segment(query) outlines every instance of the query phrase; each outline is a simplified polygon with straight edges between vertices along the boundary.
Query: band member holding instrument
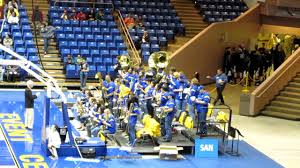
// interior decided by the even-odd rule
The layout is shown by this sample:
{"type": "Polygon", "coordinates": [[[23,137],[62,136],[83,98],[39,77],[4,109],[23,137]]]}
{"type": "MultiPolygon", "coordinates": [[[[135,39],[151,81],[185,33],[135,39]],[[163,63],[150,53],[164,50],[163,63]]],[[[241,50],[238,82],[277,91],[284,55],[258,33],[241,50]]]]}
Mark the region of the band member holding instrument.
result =
{"type": "Polygon", "coordinates": [[[197,128],[199,128],[199,123],[200,125],[200,129],[199,133],[202,135],[206,135],[207,133],[206,118],[208,110],[208,105],[210,101],[210,96],[208,92],[207,93],[204,88],[200,90],[198,95],[196,99],[195,100],[197,111],[198,117],[197,128]]]}
{"type": "Polygon", "coordinates": [[[115,88],[115,83],[112,81],[111,80],[110,76],[108,75],[105,76],[104,87],[105,87],[103,91],[104,93],[104,99],[105,99],[109,102],[105,102],[108,103],[108,106],[111,111],[113,107],[113,99],[115,88]]]}
{"type": "Polygon", "coordinates": [[[137,122],[138,116],[140,113],[138,106],[138,99],[132,91],[129,97],[127,106],[129,110],[128,111],[128,115],[127,113],[128,119],[128,126],[129,142],[128,146],[134,146],[134,145],[136,138],[136,131],[135,127],[137,122]]]}
{"type": "Polygon", "coordinates": [[[98,126],[93,129],[92,130],[92,135],[93,137],[97,137],[99,132],[105,134],[114,134],[116,131],[116,121],[114,117],[111,113],[109,109],[105,109],[104,112],[99,119],[98,126]]]}
{"type": "Polygon", "coordinates": [[[184,93],[184,89],[188,86],[188,83],[187,83],[183,74],[178,75],[180,76],[176,76],[175,84],[173,92],[175,93],[175,97],[176,109],[177,109],[176,114],[176,118],[180,118],[179,117],[181,113],[182,112],[186,110],[186,93],[184,93]]]}
{"type": "Polygon", "coordinates": [[[164,142],[171,142],[172,138],[172,122],[176,111],[175,106],[175,104],[172,93],[171,93],[167,95],[168,99],[165,105],[162,109],[162,114],[163,112],[166,116],[163,118],[164,122],[163,129],[165,133],[163,139],[164,142]]]}
{"type": "Polygon", "coordinates": [[[188,103],[187,101],[188,106],[188,110],[189,116],[193,118],[194,123],[196,123],[195,120],[195,99],[197,98],[199,91],[199,89],[202,89],[202,85],[201,88],[198,81],[196,78],[193,78],[191,81],[190,92],[188,98],[188,103]]]}

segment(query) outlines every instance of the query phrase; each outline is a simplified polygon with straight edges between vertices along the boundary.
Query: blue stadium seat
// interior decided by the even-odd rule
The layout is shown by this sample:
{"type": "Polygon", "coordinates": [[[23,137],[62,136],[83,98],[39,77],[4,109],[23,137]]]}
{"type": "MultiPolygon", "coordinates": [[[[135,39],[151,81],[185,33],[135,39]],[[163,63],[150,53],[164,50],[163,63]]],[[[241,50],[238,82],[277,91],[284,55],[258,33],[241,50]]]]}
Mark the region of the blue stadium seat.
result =
{"type": "Polygon", "coordinates": [[[69,41],[74,41],[75,37],[75,35],[73,34],[66,34],[66,40],[69,41]]]}
{"type": "Polygon", "coordinates": [[[89,34],[85,35],[85,41],[90,42],[91,42],[95,41],[93,36],[94,35],[89,34]]]}
{"type": "Polygon", "coordinates": [[[106,42],[99,42],[98,45],[98,49],[101,50],[106,49],[106,42]]]}
{"type": "MultiPolygon", "coordinates": [[[[16,51],[19,55],[24,56],[25,56],[25,49],[23,48],[16,48],[16,51]]],[[[26,57],[27,57],[27,56],[26,55],[26,57]]]]}
{"type": "Polygon", "coordinates": [[[92,31],[90,27],[83,27],[82,31],[84,35],[85,34],[92,34],[92,31]]]}
{"type": "Polygon", "coordinates": [[[80,27],[74,27],[73,29],[73,33],[76,34],[81,34],[82,32],[82,28],[80,27]]]}
{"type": "Polygon", "coordinates": [[[17,32],[13,33],[13,39],[14,41],[18,40],[22,40],[22,34],[20,32],[17,32]]]}
{"type": "Polygon", "coordinates": [[[88,21],[84,21],[86,20],[82,21],[78,21],[80,22],[80,26],[83,27],[89,27],[89,25],[88,21]]]}
{"type": "Polygon", "coordinates": [[[151,50],[150,51],[151,53],[160,51],[159,45],[157,44],[151,44],[151,50]]]}
{"type": "Polygon", "coordinates": [[[97,48],[97,43],[95,42],[88,42],[88,44],[87,45],[90,50],[93,49],[97,49],[98,47],[97,48]]]}
{"type": "Polygon", "coordinates": [[[36,56],[37,54],[37,49],[35,48],[27,48],[27,54],[28,58],[30,56],[36,56]]]}
{"type": "Polygon", "coordinates": [[[19,32],[20,32],[20,28],[19,25],[12,25],[11,27],[11,31],[12,33],[19,32]]]}
{"type": "Polygon", "coordinates": [[[113,50],[117,49],[116,44],[113,42],[109,42],[108,44],[107,42],[107,47],[109,50],[113,50]]]}
{"type": "Polygon", "coordinates": [[[100,56],[100,51],[96,49],[92,50],[91,51],[91,56],[95,58],[96,57],[100,57],[101,55],[100,56]]]}
{"type": "Polygon", "coordinates": [[[159,45],[163,47],[167,47],[168,46],[168,42],[166,38],[167,37],[159,37],[159,45]]]}
{"type": "Polygon", "coordinates": [[[25,43],[25,47],[28,48],[34,48],[35,46],[35,44],[33,40],[26,40],[25,43]]]}
{"type": "Polygon", "coordinates": [[[24,35],[24,40],[32,40],[33,38],[33,34],[30,32],[26,32],[24,35]]]}
{"type": "Polygon", "coordinates": [[[121,36],[115,36],[114,39],[115,43],[119,43],[123,42],[123,40],[121,36]]]}
{"type": "Polygon", "coordinates": [[[78,48],[78,45],[76,41],[71,41],[68,43],[68,46],[70,49],[74,49],[78,48]]]}
{"type": "Polygon", "coordinates": [[[113,41],[113,37],[110,35],[104,35],[104,41],[108,42],[112,42],[113,41]]]}
{"type": "Polygon", "coordinates": [[[112,36],[116,36],[120,35],[120,31],[116,28],[112,28],[114,29],[111,29],[111,34],[112,36]]]}
{"type": "Polygon", "coordinates": [[[100,57],[95,57],[93,60],[93,61],[95,64],[96,65],[103,65],[102,62],[102,58],[100,57]]]}
{"type": "Polygon", "coordinates": [[[94,38],[96,42],[104,42],[104,38],[103,35],[95,35],[95,38],[94,38]]]}
{"type": "Polygon", "coordinates": [[[174,40],[174,34],[172,30],[166,30],[166,36],[167,40],[174,40]]]}
{"type": "Polygon", "coordinates": [[[100,28],[96,27],[92,28],[92,34],[95,35],[101,35],[101,31],[100,28]]]}
{"type": "Polygon", "coordinates": [[[66,38],[65,34],[57,34],[57,38],[59,42],[60,41],[67,39],[66,38]]]}
{"type": "Polygon", "coordinates": [[[14,48],[25,47],[23,46],[24,42],[23,40],[15,40],[14,43],[14,48]]]}
{"type": "Polygon", "coordinates": [[[151,36],[150,39],[150,43],[153,44],[158,44],[158,38],[155,36],[151,36]]]}
{"type": "Polygon", "coordinates": [[[90,65],[94,64],[93,63],[93,61],[92,57],[88,56],[90,57],[86,57],[86,62],[90,65]]]}
{"type": "Polygon", "coordinates": [[[107,23],[104,19],[102,22],[101,20],[98,24],[99,27],[102,28],[106,27],[107,25],[107,23]]]}
{"type": "Polygon", "coordinates": [[[61,20],[60,19],[56,19],[52,22],[53,26],[62,26],[61,20]]]}
{"type": "Polygon", "coordinates": [[[62,20],[61,22],[61,26],[66,27],[67,27],[71,26],[71,24],[70,20],[62,20]]]}
{"type": "Polygon", "coordinates": [[[141,45],[142,52],[145,51],[150,51],[150,44],[146,43],[142,44],[141,45]]]}
{"type": "Polygon", "coordinates": [[[110,50],[110,53],[111,57],[116,58],[118,55],[119,57],[119,51],[117,50],[110,50]]]}
{"type": "Polygon", "coordinates": [[[78,27],[79,25],[79,21],[75,20],[71,20],[71,23],[72,27],[78,27]]]}
{"type": "Polygon", "coordinates": [[[22,32],[23,34],[27,32],[31,32],[31,29],[29,25],[26,25],[22,26],[22,32]]]}
{"type": "Polygon", "coordinates": [[[75,77],[76,71],[76,66],[74,65],[67,65],[66,68],[66,75],[68,78],[72,78],[75,77]]]}
{"type": "Polygon", "coordinates": [[[60,41],[59,44],[59,49],[65,49],[69,48],[68,42],[66,41],[60,41]]]}
{"type": "Polygon", "coordinates": [[[117,48],[120,50],[126,50],[126,46],[125,43],[117,43],[117,48]]]}
{"type": "Polygon", "coordinates": [[[73,32],[73,31],[72,27],[64,27],[64,33],[67,34],[72,34],[73,32]]]}
{"type": "Polygon", "coordinates": [[[90,53],[88,49],[82,49],[81,48],[80,53],[83,57],[89,57],[90,55],[90,53]]]}
{"type": "Polygon", "coordinates": [[[100,53],[101,57],[104,58],[111,56],[110,55],[109,50],[101,50],[100,53]]]}
{"type": "Polygon", "coordinates": [[[101,28],[101,31],[103,35],[110,35],[110,29],[108,28],[101,28]]]}
{"type": "Polygon", "coordinates": [[[103,76],[106,74],[106,67],[104,65],[101,65],[97,66],[97,70],[99,73],[100,71],[103,76]]]}
{"type": "Polygon", "coordinates": [[[77,34],[76,37],[77,42],[84,42],[85,40],[85,39],[84,35],[80,34],[77,34]]]}
{"type": "Polygon", "coordinates": [[[71,55],[74,57],[76,57],[80,54],[80,50],[78,49],[71,49],[71,55]]]}
{"type": "Polygon", "coordinates": [[[98,22],[96,21],[89,21],[89,26],[93,28],[98,27],[98,22]]]}
{"type": "Polygon", "coordinates": [[[71,49],[62,49],[61,51],[61,55],[64,57],[71,53],[70,50],[71,49]]]}
{"type": "Polygon", "coordinates": [[[106,57],[106,59],[105,57],[103,61],[106,66],[108,65],[112,65],[113,63],[113,62],[112,58],[106,57]]]}
{"type": "Polygon", "coordinates": [[[28,56],[28,60],[33,62],[34,63],[38,63],[39,59],[39,57],[37,56],[28,56]]]}
{"type": "Polygon", "coordinates": [[[94,78],[96,73],[97,73],[97,70],[95,65],[91,65],[90,64],[89,69],[88,77],[90,77],[94,78]]]}
{"type": "Polygon", "coordinates": [[[64,34],[64,30],[62,26],[57,26],[56,30],[55,30],[57,34],[64,34]]]}

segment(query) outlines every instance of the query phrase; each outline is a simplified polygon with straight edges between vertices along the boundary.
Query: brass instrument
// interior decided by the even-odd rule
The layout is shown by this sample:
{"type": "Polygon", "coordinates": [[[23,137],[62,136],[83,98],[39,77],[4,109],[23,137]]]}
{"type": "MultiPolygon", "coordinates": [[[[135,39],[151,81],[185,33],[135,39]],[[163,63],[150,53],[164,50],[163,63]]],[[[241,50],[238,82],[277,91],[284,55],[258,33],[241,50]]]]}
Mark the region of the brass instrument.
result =
{"type": "Polygon", "coordinates": [[[158,52],[152,53],[149,58],[148,60],[148,64],[150,68],[163,69],[167,67],[169,63],[169,59],[170,53],[164,51],[160,51],[158,52]]]}

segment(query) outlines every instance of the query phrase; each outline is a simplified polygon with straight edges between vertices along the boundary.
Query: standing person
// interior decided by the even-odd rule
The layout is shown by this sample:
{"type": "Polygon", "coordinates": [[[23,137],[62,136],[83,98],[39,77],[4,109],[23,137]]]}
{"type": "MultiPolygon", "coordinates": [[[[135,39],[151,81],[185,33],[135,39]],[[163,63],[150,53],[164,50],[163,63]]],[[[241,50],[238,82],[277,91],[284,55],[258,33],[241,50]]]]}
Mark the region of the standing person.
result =
{"type": "Polygon", "coordinates": [[[3,39],[3,45],[8,48],[11,49],[13,49],[13,41],[9,34],[8,33],[4,36],[6,37],[3,39]]]}
{"type": "Polygon", "coordinates": [[[163,137],[163,141],[166,142],[171,142],[172,140],[172,122],[175,115],[176,110],[175,108],[175,104],[172,93],[168,94],[168,99],[164,107],[163,108],[163,113],[167,113],[165,118],[164,119],[164,124],[165,136],[163,137]]]}
{"type": "Polygon", "coordinates": [[[197,123],[195,121],[195,102],[194,102],[198,95],[199,91],[199,90],[203,89],[203,86],[200,86],[199,82],[197,78],[194,78],[191,80],[191,84],[189,90],[190,90],[188,94],[187,95],[188,112],[190,117],[193,119],[193,123],[197,123]]]}
{"type": "Polygon", "coordinates": [[[53,125],[51,128],[50,132],[48,136],[48,148],[51,154],[50,158],[53,160],[57,160],[58,159],[57,148],[60,148],[61,143],[61,139],[59,134],[58,131],[58,127],[57,125],[53,125]]]}
{"type": "Polygon", "coordinates": [[[39,29],[41,25],[43,22],[43,14],[41,10],[39,10],[39,6],[35,6],[35,8],[32,14],[32,23],[33,21],[38,29],[39,29]]]}
{"type": "Polygon", "coordinates": [[[223,73],[222,69],[218,69],[217,71],[217,75],[213,77],[207,76],[208,79],[211,79],[216,81],[217,97],[213,104],[215,105],[220,99],[221,103],[220,105],[224,105],[225,103],[223,98],[223,94],[222,93],[228,80],[226,74],[223,73]]]}
{"type": "Polygon", "coordinates": [[[3,82],[3,78],[5,71],[5,67],[4,69],[2,65],[0,65],[0,82],[3,82]]]}
{"type": "Polygon", "coordinates": [[[138,101],[139,101],[135,94],[132,92],[131,91],[128,101],[127,108],[129,109],[128,112],[127,117],[128,115],[128,126],[129,142],[128,146],[134,146],[136,138],[136,125],[138,117],[138,116],[140,113],[139,109],[138,108],[138,101]]]}
{"type": "Polygon", "coordinates": [[[39,92],[35,95],[32,94],[32,90],[31,89],[33,88],[33,84],[34,84],[32,80],[28,80],[30,81],[27,81],[27,88],[25,90],[25,109],[26,107],[25,116],[25,127],[30,130],[33,129],[34,119],[34,99],[36,99],[40,94],[39,92]]]}
{"type": "Polygon", "coordinates": [[[54,37],[54,31],[56,28],[47,24],[48,23],[46,23],[42,25],[41,28],[40,32],[43,38],[44,42],[44,54],[46,55],[48,51],[49,41],[52,40],[50,39],[54,37]]]}
{"type": "Polygon", "coordinates": [[[87,76],[88,78],[89,67],[85,59],[84,58],[80,65],[80,78],[81,88],[84,88],[86,86],[87,76]]]}
{"type": "Polygon", "coordinates": [[[202,88],[199,92],[198,96],[195,101],[197,110],[198,117],[197,126],[197,131],[200,125],[200,129],[198,133],[202,134],[200,135],[205,135],[207,134],[206,119],[207,114],[208,110],[208,105],[210,101],[210,97],[208,92],[203,89],[202,88]]]}

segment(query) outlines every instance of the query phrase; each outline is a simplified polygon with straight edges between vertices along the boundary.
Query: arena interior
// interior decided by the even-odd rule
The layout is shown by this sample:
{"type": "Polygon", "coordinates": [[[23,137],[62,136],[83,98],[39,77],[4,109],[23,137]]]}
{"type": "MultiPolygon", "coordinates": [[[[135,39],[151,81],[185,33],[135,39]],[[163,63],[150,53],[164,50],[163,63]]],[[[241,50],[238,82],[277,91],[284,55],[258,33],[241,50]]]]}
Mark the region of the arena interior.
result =
{"type": "Polygon", "coordinates": [[[80,167],[84,168],[95,167],[147,167],[200,168],[222,167],[277,168],[281,167],[296,168],[300,159],[300,48],[300,0],[0,0],[0,168],[21,168],[42,167],[49,168],[80,167]]]}

